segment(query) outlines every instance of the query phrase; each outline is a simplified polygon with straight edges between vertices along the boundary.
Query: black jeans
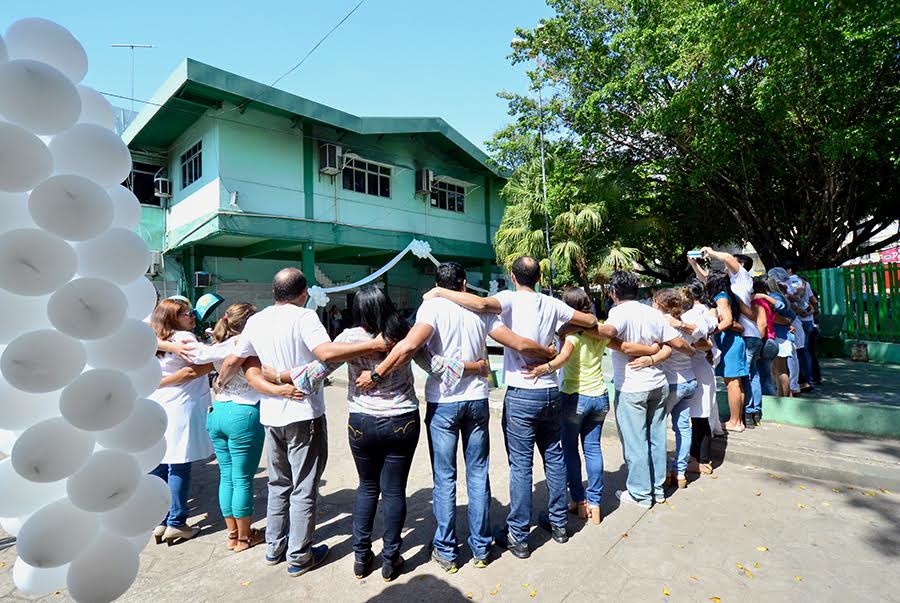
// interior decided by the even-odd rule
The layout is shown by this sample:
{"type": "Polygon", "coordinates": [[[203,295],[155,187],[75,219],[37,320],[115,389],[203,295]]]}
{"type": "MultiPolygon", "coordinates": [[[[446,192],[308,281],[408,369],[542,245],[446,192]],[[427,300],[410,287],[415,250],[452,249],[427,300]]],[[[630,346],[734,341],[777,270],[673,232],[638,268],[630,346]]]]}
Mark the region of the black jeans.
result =
{"type": "Polygon", "coordinates": [[[704,464],[710,463],[710,449],[712,436],[708,418],[691,418],[692,429],[691,456],[697,459],[699,463],[704,464]]]}
{"type": "Polygon", "coordinates": [[[384,518],[383,556],[386,561],[393,561],[399,556],[402,543],[401,532],[406,518],[406,487],[413,457],[420,433],[420,416],[418,410],[396,416],[380,417],[359,413],[349,414],[348,433],[350,446],[358,472],[359,482],[353,515],[353,547],[357,560],[363,560],[371,549],[373,527],[379,495],[382,497],[384,518]]]}

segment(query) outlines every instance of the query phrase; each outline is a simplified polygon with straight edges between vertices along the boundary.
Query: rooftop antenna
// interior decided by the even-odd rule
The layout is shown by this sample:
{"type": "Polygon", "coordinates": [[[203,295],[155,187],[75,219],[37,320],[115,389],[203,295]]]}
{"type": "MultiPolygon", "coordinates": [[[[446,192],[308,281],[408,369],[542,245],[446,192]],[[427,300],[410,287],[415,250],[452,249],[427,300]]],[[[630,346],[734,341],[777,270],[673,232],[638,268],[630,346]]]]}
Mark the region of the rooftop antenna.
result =
{"type": "Polygon", "coordinates": [[[135,75],[135,48],[154,48],[154,46],[149,44],[121,43],[117,44],[112,44],[109,46],[116,48],[131,48],[131,92],[130,96],[131,102],[131,111],[134,112],[134,107],[135,93],[134,89],[135,75]]]}

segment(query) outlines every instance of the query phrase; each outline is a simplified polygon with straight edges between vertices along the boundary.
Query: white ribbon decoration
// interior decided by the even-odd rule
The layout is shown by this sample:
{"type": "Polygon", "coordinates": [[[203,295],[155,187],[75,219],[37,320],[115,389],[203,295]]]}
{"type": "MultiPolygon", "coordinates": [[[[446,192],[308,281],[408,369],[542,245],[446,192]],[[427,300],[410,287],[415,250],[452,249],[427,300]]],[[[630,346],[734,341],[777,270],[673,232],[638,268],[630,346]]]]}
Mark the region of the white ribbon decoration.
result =
{"type": "MultiPolygon", "coordinates": [[[[401,251],[391,260],[380,269],[364,278],[351,283],[325,288],[315,286],[309,287],[309,299],[306,305],[310,309],[326,306],[330,301],[327,294],[346,291],[362,287],[378,279],[402,260],[408,252],[421,259],[427,258],[437,267],[441,263],[432,255],[430,244],[425,241],[413,239],[406,248],[401,251]]],[[[467,288],[481,293],[488,294],[487,290],[467,284],[467,288]]]]}

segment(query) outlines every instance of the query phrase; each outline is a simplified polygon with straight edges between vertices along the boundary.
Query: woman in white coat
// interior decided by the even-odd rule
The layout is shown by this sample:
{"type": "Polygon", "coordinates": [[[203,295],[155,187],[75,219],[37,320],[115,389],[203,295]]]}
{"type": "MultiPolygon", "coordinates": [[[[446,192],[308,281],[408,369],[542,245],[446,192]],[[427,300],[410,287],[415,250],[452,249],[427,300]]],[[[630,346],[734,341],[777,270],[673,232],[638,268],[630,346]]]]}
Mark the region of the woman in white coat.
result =
{"type": "MultiPolygon", "coordinates": [[[[211,403],[210,389],[207,375],[213,368],[211,364],[192,365],[174,353],[157,352],[163,376],[158,389],[149,397],[165,409],[169,423],[165,433],[167,448],[160,465],[151,472],[168,483],[171,494],[171,504],[169,512],[163,523],[154,532],[157,542],[165,541],[171,545],[175,540],[192,538],[199,533],[199,528],[187,526],[188,508],[187,502],[190,484],[191,462],[211,457],[213,450],[206,428],[206,416],[211,403]]],[[[158,304],[152,315],[151,324],[160,340],[177,344],[195,343],[196,339],[192,333],[195,326],[195,317],[190,305],[180,300],[166,299],[158,304]]]]}

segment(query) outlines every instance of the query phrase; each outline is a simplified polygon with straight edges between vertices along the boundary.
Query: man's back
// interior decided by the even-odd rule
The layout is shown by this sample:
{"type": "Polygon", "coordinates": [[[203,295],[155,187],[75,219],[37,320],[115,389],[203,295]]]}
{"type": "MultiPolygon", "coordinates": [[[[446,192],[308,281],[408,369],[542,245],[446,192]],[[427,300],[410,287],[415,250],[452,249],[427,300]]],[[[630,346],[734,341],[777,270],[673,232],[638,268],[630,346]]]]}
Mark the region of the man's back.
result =
{"type": "MultiPolygon", "coordinates": [[[[269,307],[250,317],[241,336],[235,353],[240,356],[257,355],[263,364],[281,371],[304,365],[316,359],[313,350],[321,344],[330,342],[326,331],[314,311],[289,304],[278,304],[269,307]]],[[[274,396],[261,396],[260,420],[264,425],[281,426],[298,421],[312,419],[324,414],[324,401],[321,390],[300,401],[274,396]]]]}
{"type": "MultiPolygon", "coordinates": [[[[624,342],[637,343],[647,345],[669,341],[678,337],[679,333],[666,322],[661,312],[653,308],[632,300],[620,303],[611,309],[606,324],[615,326],[618,330],[618,339],[624,342]]],[[[647,391],[667,385],[666,375],[658,365],[641,369],[632,369],[627,366],[630,358],[621,352],[612,351],[615,388],[627,392],[647,391]]]]}

